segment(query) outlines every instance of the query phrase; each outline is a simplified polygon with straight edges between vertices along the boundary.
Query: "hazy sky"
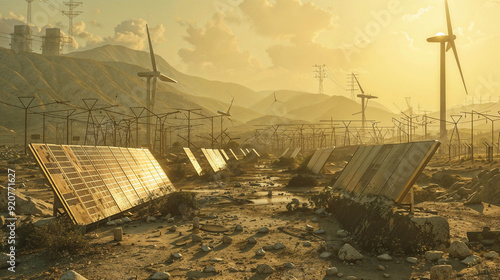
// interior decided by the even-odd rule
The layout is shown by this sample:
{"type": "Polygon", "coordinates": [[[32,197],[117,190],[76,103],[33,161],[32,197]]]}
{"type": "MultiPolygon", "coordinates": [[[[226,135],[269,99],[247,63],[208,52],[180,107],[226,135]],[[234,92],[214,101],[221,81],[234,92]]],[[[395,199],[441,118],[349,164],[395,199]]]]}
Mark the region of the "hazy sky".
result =
{"type": "MultiPolygon", "coordinates": [[[[366,92],[379,96],[379,101],[392,109],[395,103],[405,110],[405,96],[411,96],[414,107],[420,103],[422,110],[436,110],[439,105],[439,44],[425,42],[426,38],[446,30],[444,0],[213,0],[105,0],[83,0],[82,14],[74,19],[79,50],[106,44],[122,44],[135,49],[146,49],[144,26],[146,22],[150,25],[155,43],[155,51],[180,71],[210,79],[237,82],[256,90],[271,90],[286,89],[317,92],[318,84],[312,74],[313,64],[326,64],[335,82],[330,79],[324,81],[325,93],[349,96],[347,90],[347,74],[354,71],[360,74],[359,79],[366,92]]],[[[466,97],[451,50],[447,55],[448,101],[450,106],[463,103],[466,98],[498,101],[500,90],[500,19],[500,0],[448,0],[459,54],[470,96],[466,97]]],[[[33,23],[40,28],[48,25],[61,27],[67,33],[68,19],[58,11],[66,9],[61,0],[33,1],[33,23]]],[[[25,20],[27,4],[20,0],[0,0],[0,32],[11,33],[13,25],[25,20]]],[[[9,42],[2,33],[0,45],[7,48],[9,42]]]]}

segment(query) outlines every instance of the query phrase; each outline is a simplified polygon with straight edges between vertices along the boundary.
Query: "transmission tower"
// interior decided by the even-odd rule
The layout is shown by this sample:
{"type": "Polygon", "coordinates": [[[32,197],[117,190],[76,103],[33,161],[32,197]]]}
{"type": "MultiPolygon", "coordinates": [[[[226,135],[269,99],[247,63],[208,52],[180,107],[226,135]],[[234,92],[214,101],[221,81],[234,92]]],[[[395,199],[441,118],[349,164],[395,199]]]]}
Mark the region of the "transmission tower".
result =
{"type": "Polygon", "coordinates": [[[323,85],[323,80],[328,77],[327,75],[326,68],[325,70],[326,66],[325,64],[321,65],[313,65],[314,69],[315,68],[313,72],[315,73],[315,74],[314,78],[318,79],[319,83],[318,93],[321,94],[325,93],[324,92],[323,85]]]}
{"type": "Polygon", "coordinates": [[[79,6],[83,6],[83,2],[75,2],[72,0],[68,1],[70,2],[64,2],[65,5],[69,7],[67,11],[62,11],[63,14],[69,18],[68,36],[69,42],[69,48],[68,46],[69,51],[71,51],[74,38],[73,37],[73,19],[82,13],[84,12],[82,11],[76,11],[75,9],[79,6]]]}
{"type": "Polygon", "coordinates": [[[31,24],[31,3],[35,0],[26,0],[27,4],[28,2],[27,15],[27,25],[30,26],[31,24]]]}
{"type": "Polygon", "coordinates": [[[360,90],[359,89],[358,85],[357,87],[356,79],[357,79],[359,75],[357,74],[352,73],[347,75],[347,84],[348,88],[346,89],[349,93],[350,91],[350,97],[353,101],[356,97],[356,91],[360,90]]]}

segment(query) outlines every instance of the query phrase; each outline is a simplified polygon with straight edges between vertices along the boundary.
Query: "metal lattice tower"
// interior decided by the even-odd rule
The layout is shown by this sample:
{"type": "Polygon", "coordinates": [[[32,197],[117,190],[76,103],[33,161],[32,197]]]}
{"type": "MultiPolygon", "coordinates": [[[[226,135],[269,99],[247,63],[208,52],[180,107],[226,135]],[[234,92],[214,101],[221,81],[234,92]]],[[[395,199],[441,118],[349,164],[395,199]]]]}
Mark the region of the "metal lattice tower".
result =
{"type": "Polygon", "coordinates": [[[72,0],[68,1],[70,2],[64,2],[65,5],[69,7],[67,11],[62,11],[63,15],[67,16],[69,19],[68,35],[69,43],[69,50],[71,50],[73,41],[73,19],[82,13],[84,12],[82,11],[75,11],[75,10],[79,5],[83,6],[83,2],[75,2],[72,0]]]}
{"type": "Polygon", "coordinates": [[[27,25],[30,26],[31,24],[31,3],[35,0],[26,0],[27,4],[28,2],[27,15],[27,25]]]}
{"type": "Polygon", "coordinates": [[[359,87],[358,87],[355,79],[360,75],[352,73],[347,75],[347,83],[348,89],[346,89],[349,93],[350,91],[350,96],[351,100],[355,100],[356,96],[355,92],[359,90],[359,87]]]}
{"type": "Polygon", "coordinates": [[[323,80],[328,77],[327,76],[326,69],[325,70],[326,66],[325,64],[321,65],[313,65],[314,69],[315,68],[313,72],[315,73],[315,74],[314,78],[318,79],[319,83],[318,93],[321,94],[325,93],[324,92],[323,85],[323,80]]]}

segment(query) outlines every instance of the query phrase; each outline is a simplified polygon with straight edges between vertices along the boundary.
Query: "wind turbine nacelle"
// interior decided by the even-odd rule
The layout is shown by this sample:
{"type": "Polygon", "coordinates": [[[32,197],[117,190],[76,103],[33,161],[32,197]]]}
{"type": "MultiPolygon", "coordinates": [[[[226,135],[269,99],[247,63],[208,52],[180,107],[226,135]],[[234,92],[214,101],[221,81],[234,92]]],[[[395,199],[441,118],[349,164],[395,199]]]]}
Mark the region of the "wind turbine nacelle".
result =
{"type": "Polygon", "coordinates": [[[227,113],[228,112],[217,111],[218,114],[229,117],[232,115],[227,113]]]}
{"type": "Polygon", "coordinates": [[[155,74],[157,73],[153,71],[151,72],[139,72],[137,75],[140,77],[153,77],[158,76],[155,74]]]}
{"type": "Polygon", "coordinates": [[[448,42],[456,39],[456,36],[454,35],[436,35],[438,36],[434,36],[427,39],[427,42],[435,42],[437,43],[448,42]]]}

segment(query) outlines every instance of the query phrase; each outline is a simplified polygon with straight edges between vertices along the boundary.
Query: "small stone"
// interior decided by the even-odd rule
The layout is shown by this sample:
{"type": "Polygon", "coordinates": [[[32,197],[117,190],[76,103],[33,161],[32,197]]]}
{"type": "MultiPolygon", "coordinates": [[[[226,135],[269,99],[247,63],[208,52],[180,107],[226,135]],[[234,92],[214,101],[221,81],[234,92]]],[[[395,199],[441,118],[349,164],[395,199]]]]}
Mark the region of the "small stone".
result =
{"type": "Polygon", "coordinates": [[[335,267],[329,267],[331,268],[327,268],[326,271],[326,275],[329,276],[334,276],[338,274],[338,269],[335,267]]]}
{"type": "Polygon", "coordinates": [[[268,233],[269,231],[270,230],[266,227],[264,227],[260,229],[259,228],[258,233],[268,233]]]}
{"type": "Polygon", "coordinates": [[[192,242],[195,243],[202,242],[202,237],[200,235],[194,234],[190,237],[192,238],[192,242]]]}
{"type": "Polygon", "coordinates": [[[450,256],[457,258],[461,260],[467,257],[472,255],[472,253],[471,251],[465,243],[461,241],[455,241],[450,245],[449,252],[450,256]]]}
{"type": "Polygon", "coordinates": [[[161,280],[170,279],[170,274],[166,272],[157,272],[151,276],[151,279],[156,280],[161,280]]]}
{"type": "Polygon", "coordinates": [[[216,272],[216,271],[215,267],[211,266],[207,267],[202,271],[205,273],[212,273],[216,272]]]}
{"type": "Polygon", "coordinates": [[[318,222],[319,220],[319,219],[315,217],[310,221],[314,222],[318,222]]]}
{"type": "Polygon", "coordinates": [[[339,273],[338,272],[337,277],[342,278],[344,274],[343,273],[339,273]]]}
{"type": "Polygon", "coordinates": [[[238,269],[234,267],[231,267],[227,270],[230,272],[239,272],[239,270],[238,269]]]}
{"type": "Polygon", "coordinates": [[[338,237],[343,238],[347,237],[348,234],[347,233],[345,230],[338,230],[336,233],[338,237]]]}
{"type": "Polygon", "coordinates": [[[313,245],[308,241],[307,241],[303,243],[303,246],[306,247],[310,247],[313,245]]]}
{"type": "Polygon", "coordinates": [[[248,244],[256,244],[257,242],[256,238],[254,237],[250,237],[247,241],[248,244]]]}
{"type": "Polygon", "coordinates": [[[427,261],[434,262],[438,260],[442,257],[444,253],[441,251],[428,251],[426,252],[425,253],[425,257],[427,261]]]}
{"type": "Polygon", "coordinates": [[[177,259],[182,259],[183,255],[182,257],[182,254],[181,254],[177,252],[178,253],[174,253],[170,256],[172,256],[172,258],[177,259]]]}
{"type": "Polygon", "coordinates": [[[452,278],[453,270],[452,266],[448,265],[437,265],[430,268],[430,279],[433,280],[450,280],[454,278],[452,278]]]}
{"type": "Polygon", "coordinates": [[[484,255],[485,258],[490,259],[494,259],[498,258],[499,254],[498,253],[494,251],[491,251],[485,254],[484,255]]]}
{"type": "Polygon", "coordinates": [[[289,262],[288,261],[285,265],[286,268],[290,268],[291,269],[295,268],[295,265],[293,263],[289,262]]]}
{"type": "Polygon", "coordinates": [[[324,213],[325,212],[325,208],[320,208],[318,209],[314,212],[318,215],[320,215],[324,213]]]}
{"type": "Polygon", "coordinates": [[[442,258],[440,258],[437,262],[438,265],[448,265],[449,263],[448,259],[442,258]]]}
{"type": "Polygon", "coordinates": [[[384,254],[377,256],[377,259],[381,261],[391,261],[392,259],[392,257],[388,254],[384,254]]]}
{"type": "Polygon", "coordinates": [[[218,217],[214,214],[211,214],[207,217],[211,219],[215,219],[218,217]]]}
{"type": "Polygon", "coordinates": [[[78,273],[72,270],[70,270],[65,273],[65,274],[61,276],[60,280],[86,280],[88,279],[84,277],[78,273]]]}
{"type": "Polygon", "coordinates": [[[264,256],[266,253],[264,249],[260,248],[261,249],[258,249],[255,253],[256,256],[264,256]]]}
{"type": "Polygon", "coordinates": [[[349,244],[345,244],[339,251],[338,255],[341,260],[345,261],[350,262],[363,259],[364,258],[362,254],[360,253],[353,247],[349,244]]]}
{"type": "Polygon", "coordinates": [[[384,273],[383,276],[385,278],[390,278],[391,277],[389,273],[384,273]]]}
{"type": "Polygon", "coordinates": [[[316,234],[324,234],[327,232],[323,229],[321,228],[315,231],[313,232],[316,234]]]}
{"type": "Polygon", "coordinates": [[[286,246],[282,244],[278,242],[274,244],[273,247],[273,248],[277,250],[284,249],[285,247],[286,246]]]}
{"type": "Polygon", "coordinates": [[[235,230],[236,231],[243,231],[243,229],[242,225],[236,225],[235,230]]]}
{"type": "Polygon", "coordinates": [[[173,223],[175,220],[175,218],[173,217],[169,218],[167,220],[168,223],[173,223]]]}
{"type": "Polygon", "coordinates": [[[386,267],[385,269],[385,266],[381,265],[378,265],[377,269],[381,271],[385,271],[386,267]]]}
{"type": "Polygon", "coordinates": [[[114,221],[108,221],[106,224],[106,225],[111,226],[115,226],[116,224],[116,222],[114,221]]]}
{"type": "Polygon", "coordinates": [[[201,251],[208,252],[212,251],[212,248],[208,245],[205,244],[204,246],[203,244],[201,248],[203,250],[201,251]]]}
{"type": "Polygon", "coordinates": [[[156,218],[151,216],[149,216],[146,218],[146,222],[148,222],[148,223],[156,221],[156,218]]]}
{"type": "Polygon", "coordinates": [[[123,221],[121,222],[128,223],[133,221],[129,218],[129,217],[125,217],[121,219],[123,221]]]}
{"type": "Polygon", "coordinates": [[[199,217],[194,217],[193,220],[193,229],[199,229],[200,223],[199,225],[200,220],[199,217]]]}
{"type": "Polygon", "coordinates": [[[119,227],[120,228],[114,228],[113,231],[114,241],[122,241],[123,237],[123,228],[119,227]]]}
{"type": "Polygon", "coordinates": [[[177,226],[173,225],[175,226],[170,227],[168,230],[171,232],[176,232],[177,228],[177,226]]]}
{"type": "Polygon", "coordinates": [[[307,232],[313,232],[314,230],[314,228],[310,225],[306,225],[306,228],[305,228],[307,232]]]}
{"type": "Polygon", "coordinates": [[[416,264],[418,260],[416,259],[418,258],[412,257],[408,257],[406,260],[407,262],[412,264],[416,264]]]}
{"type": "Polygon", "coordinates": [[[270,274],[274,272],[274,268],[273,268],[267,264],[259,264],[257,267],[257,273],[264,274],[270,274]]]}
{"type": "Polygon", "coordinates": [[[461,262],[466,265],[469,266],[473,266],[481,262],[481,258],[480,257],[476,255],[472,255],[467,257],[463,260],[461,262]]]}
{"type": "Polygon", "coordinates": [[[331,257],[332,253],[327,251],[325,251],[320,254],[320,258],[327,259],[331,257]]]}
{"type": "Polygon", "coordinates": [[[353,276],[348,276],[344,279],[349,280],[357,280],[357,277],[353,276]]]}
{"type": "Polygon", "coordinates": [[[227,236],[223,236],[222,241],[224,244],[231,244],[233,240],[232,239],[231,237],[227,236]]]}
{"type": "Polygon", "coordinates": [[[210,259],[211,262],[221,262],[224,260],[221,258],[216,258],[218,257],[210,259]]]}

